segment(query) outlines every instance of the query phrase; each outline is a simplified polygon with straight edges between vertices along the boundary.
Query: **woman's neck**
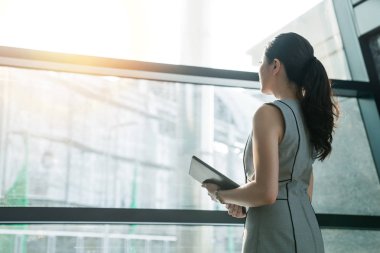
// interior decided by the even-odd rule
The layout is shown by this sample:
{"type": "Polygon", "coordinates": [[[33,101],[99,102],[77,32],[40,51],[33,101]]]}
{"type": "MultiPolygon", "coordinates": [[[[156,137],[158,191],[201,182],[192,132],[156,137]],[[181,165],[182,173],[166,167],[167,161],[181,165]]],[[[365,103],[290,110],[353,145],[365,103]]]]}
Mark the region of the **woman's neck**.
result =
{"type": "Polygon", "coordinates": [[[299,99],[298,92],[298,90],[296,84],[292,82],[282,82],[284,83],[280,83],[277,85],[277,89],[273,91],[273,94],[276,98],[281,100],[290,99],[296,100],[299,99]]]}

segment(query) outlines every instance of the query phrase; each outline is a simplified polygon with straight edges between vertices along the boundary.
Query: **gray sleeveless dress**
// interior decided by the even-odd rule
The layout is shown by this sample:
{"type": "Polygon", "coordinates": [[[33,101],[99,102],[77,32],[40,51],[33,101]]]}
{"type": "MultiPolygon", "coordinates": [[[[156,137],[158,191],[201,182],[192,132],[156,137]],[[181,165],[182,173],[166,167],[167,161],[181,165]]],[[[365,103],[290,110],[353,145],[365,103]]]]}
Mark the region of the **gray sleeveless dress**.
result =
{"type": "MultiPolygon", "coordinates": [[[[313,149],[308,137],[308,133],[303,118],[299,102],[296,100],[277,100],[270,104],[275,106],[281,110],[285,123],[285,131],[283,139],[279,146],[279,190],[277,199],[274,204],[264,206],[248,208],[244,231],[242,252],[245,253],[251,252],[256,253],[317,253],[324,252],[324,247],[320,229],[313,209],[307,194],[307,189],[312,171],[313,155],[313,149]]],[[[255,174],[252,159],[252,140],[250,135],[248,139],[244,153],[244,168],[249,182],[255,174]]]]}

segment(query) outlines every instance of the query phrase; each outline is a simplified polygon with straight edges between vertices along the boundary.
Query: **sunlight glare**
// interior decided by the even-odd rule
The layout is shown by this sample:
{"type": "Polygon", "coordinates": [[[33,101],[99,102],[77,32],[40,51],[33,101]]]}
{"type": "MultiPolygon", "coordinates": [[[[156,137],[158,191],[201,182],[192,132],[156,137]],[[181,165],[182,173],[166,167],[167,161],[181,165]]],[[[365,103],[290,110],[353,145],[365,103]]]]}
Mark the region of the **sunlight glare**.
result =
{"type": "Polygon", "coordinates": [[[298,17],[323,0],[291,0],[287,1],[275,0],[237,0],[233,1],[227,0],[160,0],[0,0],[0,45],[34,49],[48,51],[134,60],[235,69],[252,69],[251,57],[246,53],[249,48],[298,17]]]}

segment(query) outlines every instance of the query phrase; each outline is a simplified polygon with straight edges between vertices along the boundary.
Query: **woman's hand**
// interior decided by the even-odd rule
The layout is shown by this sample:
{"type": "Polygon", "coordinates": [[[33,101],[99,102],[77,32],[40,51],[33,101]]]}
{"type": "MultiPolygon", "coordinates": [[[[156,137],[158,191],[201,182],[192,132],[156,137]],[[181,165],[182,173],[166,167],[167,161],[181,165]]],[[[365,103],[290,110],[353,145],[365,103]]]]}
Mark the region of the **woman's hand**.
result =
{"type": "Polygon", "coordinates": [[[218,202],[217,198],[216,200],[215,192],[221,188],[217,185],[212,183],[204,183],[203,182],[202,187],[206,188],[207,192],[208,190],[208,195],[210,196],[212,200],[218,202]]]}
{"type": "Polygon", "coordinates": [[[243,211],[243,207],[241,206],[236,205],[232,204],[226,204],[225,206],[228,210],[228,214],[236,218],[242,218],[246,217],[246,215],[243,211]]]}

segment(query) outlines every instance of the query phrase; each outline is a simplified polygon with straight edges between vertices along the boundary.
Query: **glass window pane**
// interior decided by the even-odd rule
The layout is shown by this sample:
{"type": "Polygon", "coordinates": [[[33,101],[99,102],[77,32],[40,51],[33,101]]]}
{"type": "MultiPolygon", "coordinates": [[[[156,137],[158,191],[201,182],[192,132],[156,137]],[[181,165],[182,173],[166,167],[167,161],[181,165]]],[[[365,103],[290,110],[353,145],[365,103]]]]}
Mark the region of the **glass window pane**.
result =
{"type": "Polygon", "coordinates": [[[254,90],[173,83],[122,78],[83,75],[2,67],[0,71],[2,98],[2,132],[1,141],[4,152],[0,152],[1,162],[1,206],[75,206],[142,208],[225,208],[210,201],[204,189],[188,175],[191,156],[197,154],[241,184],[244,180],[242,154],[251,126],[251,118],[257,107],[267,100],[254,90]]]}
{"type": "Polygon", "coordinates": [[[263,50],[264,50],[268,42],[277,34],[289,32],[295,32],[300,34],[309,40],[313,47],[315,56],[322,62],[330,78],[335,79],[350,80],[351,76],[344,50],[339,28],[336,18],[332,1],[327,1],[327,0],[320,3],[302,15],[296,18],[291,22],[272,32],[270,36],[268,36],[252,46],[248,52],[252,56],[252,60],[255,70],[258,71],[259,67],[259,60],[261,60],[263,50]]]}
{"type": "MultiPolygon", "coordinates": [[[[145,0],[131,1],[109,0],[105,1],[77,0],[56,1],[44,0],[29,1],[21,0],[0,0],[0,45],[70,53],[155,62],[252,71],[252,48],[259,48],[259,56],[261,56],[263,42],[267,42],[269,36],[285,31],[294,31],[307,36],[316,48],[317,54],[324,62],[332,78],[341,79],[349,78],[347,66],[331,0],[295,0],[279,1],[275,0],[257,1],[246,0],[226,1],[200,0],[145,0]]],[[[254,58],[253,63],[255,66],[258,59],[254,58]]]]}
{"type": "Polygon", "coordinates": [[[325,253],[353,253],[362,252],[371,253],[375,253],[379,252],[380,244],[380,231],[351,230],[322,229],[322,234],[325,246],[325,253]]]}
{"type": "Polygon", "coordinates": [[[0,244],[4,252],[29,252],[48,253],[52,252],[65,253],[101,252],[104,253],[138,253],[142,252],[185,253],[189,252],[200,253],[224,252],[229,253],[237,253],[241,251],[241,247],[243,230],[242,226],[179,226],[169,225],[167,226],[157,225],[46,225],[22,225],[22,227],[18,226],[0,226],[0,244]]]}
{"type": "MultiPolygon", "coordinates": [[[[0,71],[1,103],[1,135],[0,144],[4,152],[0,152],[1,193],[0,206],[38,206],[148,208],[225,209],[222,205],[213,203],[199,184],[188,175],[191,156],[197,155],[239,183],[244,183],[242,155],[247,137],[251,129],[251,119],[255,111],[262,103],[274,99],[263,95],[257,90],[164,82],[19,69],[2,67],[0,71]]],[[[380,192],[377,176],[356,99],[340,98],[342,114],[334,139],[332,155],[325,163],[315,163],[315,179],[314,202],[316,211],[321,213],[380,214],[380,192]]]]}
{"type": "Polygon", "coordinates": [[[332,153],[330,157],[323,163],[318,162],[314,163],[314,173],[315,177],[313,202],[316,212],[321,213],[353,214],[374,215],[380,215],[380,186],[375,166],[364,127],[361,117],[357,100],[354,98],[340,98],[339,103],[341,111],[341,115],[334,137],[332,153]]]}
{"type": "MultiPolygon", "coordinates": [[[[170,225],[166,226],[160,225],[29,225],[7,226],[2,225],[0,229],[0,241],[1,249],[5,252],[29,252],[48,253],[52,252],[65,253],[99,252],[106,253],[138,253],[142,252],[185,253],[212,253],[216,252],[225,253],[236,253],[241,252],[243,226],[190,226],[170,225]]],[[[321,229],[326,253],[355,253],[360,252],[377,253],[380,246],[380,231],[321,229]]]]}
{"type": "Polygon", "coordinates": [[[374,69],[375,69],[378,76],[379,83],[380,81],[380,32],[376,33],[378,34],[371,35],[370,39],[369,37],[369,42],[368,42],[374,65],[374,69]]]}

